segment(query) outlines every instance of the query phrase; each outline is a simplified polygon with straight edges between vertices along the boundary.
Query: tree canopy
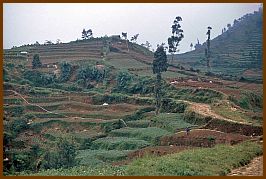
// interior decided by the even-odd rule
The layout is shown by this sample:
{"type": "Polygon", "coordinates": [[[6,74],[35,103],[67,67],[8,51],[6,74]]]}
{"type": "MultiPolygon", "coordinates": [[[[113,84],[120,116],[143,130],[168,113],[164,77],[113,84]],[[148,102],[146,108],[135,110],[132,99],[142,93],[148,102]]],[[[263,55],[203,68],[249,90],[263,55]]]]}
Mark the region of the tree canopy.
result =
{"type": "Polygon", "coordinates": [[[32,68],[34,69],[39,68],[43,65],[42,64],[40,60],[39,54],[34,54],[32,64],[32,68]]]}
{"type": "Polygon", "coordinates": [[[154,74],[163,72],[167,71],[168,66],[166,53],[163,46],[159,46],[155,52],[154,55],[153,68],[153,72],[154,74]]]}

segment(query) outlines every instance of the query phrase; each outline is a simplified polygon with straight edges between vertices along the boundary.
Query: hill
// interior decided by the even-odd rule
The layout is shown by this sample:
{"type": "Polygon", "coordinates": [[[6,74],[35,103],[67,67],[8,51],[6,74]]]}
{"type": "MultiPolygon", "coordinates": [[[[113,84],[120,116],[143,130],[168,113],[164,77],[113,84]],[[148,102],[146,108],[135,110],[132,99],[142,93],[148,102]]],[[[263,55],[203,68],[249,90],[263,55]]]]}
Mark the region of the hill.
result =
{"type": "MultiPolygon", "coordinates": [[[[211,54],[210,63],[213,73],[220,74],[224,76],[233,76],[241,77],[254,80],[262,80],[262,35],[263,31],[262,20],[263,15],[262,13],[262,9],[258,10],[260,11],[256,11],[252,14],[247,14],[240,18],[234,21],[234,24],[228,28],[225,32],[210,41],[210,48],[211,54]]],[[[195,50],[182,54],[175,55],[173,65],[177,65],[179,64],[185,67],[190,68],[199,69],[203,71],[207,71],[206,68],[205,50],[206,46],[206,42],[201,45],[197,45],[197,47],[195,50]]]]}
{"type": "Polygon", "coordinates": [[[257,155],[262,155],[261,137],[263,133],[262,100],[262,84],[239,81],[239,79],[231,77],[227,80],[208,75],[201,71],[189,68],[181,68],[171,65],[163,75],[162,89],[163,95],[161,110],[159,115],[155,117],[154,96],[155,76],[152,72],[153,53],[138,44],[131,43],[114,36],[112,37],[93,38],[86,40],[79,40],[68,43],[41,45],[27,45],[5,50],[3,71],[4,83],[4,128],[3,132],[4,140],[4,175],[141,175],[146,174],[138,164],[144,165],[151,163],[151,170],[161,172],[155,174],[166,175],[170,174],[177,175],[225,175],[233,168],[247,163],[257,155]],[[175,172],[175,166],[183,166],[182,162],[177,163],[172,158],[189,158],[193,164],[189,170],[185,167],[179,167],[175,172]],[[32,69],[32,59],[34,54],[39,54],[42,66],[32,69]],[[192,130],[188,133],[184,131],[188,126],[192,130]],[[209,165],[210,160],[218,165],[209,165]],[[200,156],[204,161],[198,159],[194,156],[200,156]],[[170,167],[171,170],[164,170],[170,167]]]}

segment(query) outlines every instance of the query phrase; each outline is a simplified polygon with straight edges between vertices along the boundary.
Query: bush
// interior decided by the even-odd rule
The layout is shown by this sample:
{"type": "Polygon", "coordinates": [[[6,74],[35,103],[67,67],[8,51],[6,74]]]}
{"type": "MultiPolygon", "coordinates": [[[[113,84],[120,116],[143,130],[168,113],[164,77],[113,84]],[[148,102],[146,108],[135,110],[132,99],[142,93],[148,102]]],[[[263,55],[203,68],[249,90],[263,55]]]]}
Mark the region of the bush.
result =
{"type": "Polygon", "coordinates": [[[126,71],[120,71],[117,75],[116,79],[117,83],[116,85],[118,90],[120,91],[124,91],[127,87],[129,85],[130,85],[133,79],[133,76],[129,73],[126,71]]]}
{"type": "Polygon", "coordinates": [[[15,132],[13,133],[17,134],[23,131],[28,129],[29,127],[27,123],[27,120],[23,119],[15,119],[15,120],[11,122],[10,127],[12,128],[10,128],[12,132],[15,132]]]}
{"type": "Polygon", "coordinates": [[[52,74],[45,74],[35,70],[27,70],[23,73],[22,77],[26,79],[33,83],[35,86],[42,87],[46,86],[55,82],[55,76],[52,74]]]}
{"type": "Polygon", "coordinates": [[[39,68],[43,65],[42,64],[40,60],[39,54],[34,54],[32,62],[32,67],[33,69],[38,68],[39,68]]]}
{"type": "Polygon", "coordinates": [[[4,108],[4,112],[5,110],[8,114],[9,115],[13,117],[17,117],[21,116],[24,112],[25,109],[24,106],[5,106],[4,108]]]}
{"type": "Polygon", "coordinates": [[[57,151],[55,152],[47,152],[44,156],[44,158],[42,166],[44,169],[48,169],[55,168],[55,169],[62,168],[69,168],[74,166],[77,165],[77,160],[75,160],[77,153],[75,145],[71,142],[65,139],[60,139],[57,143],[57,151]]]}
{"type": "Polygon", "coordinates": [[[182,102],[177,102],[170,98],[164,98],[162,101],[161,109],[160,110],[161,112],[176,113],[183,113],[188,105],[186,103],[182,102]]]}
{"type": "Polygon", "coordinates": [[[60,78],[59,78],[61,82],[65,82],[69,80],[71,75],[72,69],[72,67],[70,63],[66,62],[62,62],[60,65],[60,69],[61,73],[60,74],[60,78]]]}

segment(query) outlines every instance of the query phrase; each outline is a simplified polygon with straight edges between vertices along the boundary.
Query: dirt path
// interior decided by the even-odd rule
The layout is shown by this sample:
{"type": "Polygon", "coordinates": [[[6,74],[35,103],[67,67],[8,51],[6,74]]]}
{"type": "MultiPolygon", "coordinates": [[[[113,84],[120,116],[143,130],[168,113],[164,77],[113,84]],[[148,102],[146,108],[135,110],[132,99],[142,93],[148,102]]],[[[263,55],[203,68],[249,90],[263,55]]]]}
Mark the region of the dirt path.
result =
{"type": "Polygon", "coordinates": [[[247,165],[233,170],[226,176],[263,176],[263,156],[260,156],[255,158],[247,165]]]}
{"type": "Polygon", "coordinates": [[[178,100],[176,101],[180,101],[190,104],[189,108],[198,113],[204,116],[210,116],[210,117],[219,119],[228,121],[238,123],[244,124],[248,124],[249,123],[237,121],[226,118],[218,114],[213,111],[212,110],[210,105],[209,104],[197,103],[189,101],[183,100],[178,100]]]}

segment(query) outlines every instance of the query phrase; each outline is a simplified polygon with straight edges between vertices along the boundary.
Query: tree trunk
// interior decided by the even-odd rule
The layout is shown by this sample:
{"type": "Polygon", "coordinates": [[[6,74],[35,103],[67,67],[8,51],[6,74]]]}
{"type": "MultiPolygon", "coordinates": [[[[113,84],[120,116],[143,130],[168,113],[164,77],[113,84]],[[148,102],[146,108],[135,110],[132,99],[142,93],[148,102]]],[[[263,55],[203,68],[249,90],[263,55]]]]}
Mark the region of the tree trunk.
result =
{"type": "Polygon", "coordinates": [[[156,79],[158,80],[156,80],[155,91],[156,106],[156,110],[155,112],[157,116],[159,114],[159,112],[161,105],[161,73],[157,73],[156,79]]]}

